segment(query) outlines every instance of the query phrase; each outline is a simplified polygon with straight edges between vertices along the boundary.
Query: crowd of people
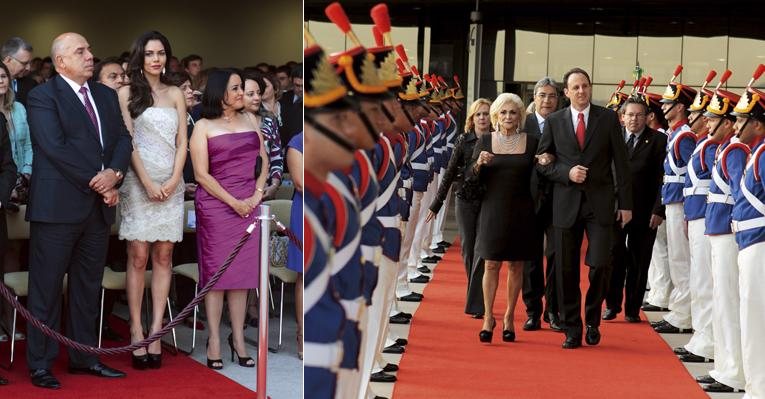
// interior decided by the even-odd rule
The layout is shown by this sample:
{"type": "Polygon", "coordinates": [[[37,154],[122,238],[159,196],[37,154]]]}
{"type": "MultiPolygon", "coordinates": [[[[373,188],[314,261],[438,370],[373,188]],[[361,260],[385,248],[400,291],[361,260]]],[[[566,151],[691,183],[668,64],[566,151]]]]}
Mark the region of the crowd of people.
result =
{"type": "MultiPolygon", "coordinates": [[[[68,275],[67,336],[85,345],[97,346],[100,287],[107,257],[126,258],[126,292],[131,344],[161,329],[171,284],[174,249],[184,244],[184,200],[195,200],[196,238],[191,246],[199,266],[199,286],[206,284],[257,215],[257,207],[264,199],[273,198],[283,179],[286,148],[293,158],[286,161],[297,187],[297,202],[302,188],[301,126],[302,122],[302,64],[290,63],[277,68],[265,63],[241,69],[203,67],[203,57],[192,54],[180,60],[173,55],[170,40],[155,30],[140,35],[129,50],[118,57],[96,58],[85,36],[66,32],[54,38],[49,58],[33,58],[34,47],[19,36],[6,40],[0,50],[0,154],[0,242],[8,260],[0,272],[19,271],[20,245],[8,245],[5,212],[19,212],[19,206],[26,205],[26,220],[30,222],[28,308],[35,317],[55,330],[61,329],[62,281],[68,275]],[[149,258],[151,262],[151,317],[149,325],[142,325],[141,314],[149,258]],[[109,251],[110,229],[119,210],[118,239],[126,242],[126,251],[119,254],[109,251]]],[[[208,338],[207,367],[222,369],[220,326],[225,295],[232,329],[227,343],[238,366],[255,367],[255,362],[247,353],[244,336],[249,290],[258,287],[259,244],[257,238],[248,242],[205,299],[208,338]]],[[[50,370],[58,354],[58,343],[30,325],[27,331],[26,357],[33,385],[56,390],[62,386],[50,370]]],[[[103,364],[97,356],[69,349],[69,373],[122,378],[126,373],[103,364]]],[[[137,370],[162,368],[161,340],[132,352],[132,367],[137,370]]],[[[302,257],[291,247],[288,267],[302,274],[302,257]]],[[[302,206],[294,206],[292,230],[299,230],[302,206]]]]}
{"type": "Polygon", "coordinates": [[[765,190],[760,178],[765,169],[760,160],[765,129],[765,95],[752,86],[765,69],[761,64],[743,94],[722,89],[731,72],[725,72],[714,90],[707,89],[714,76],[712,72],[699,91],[677,80],[679,67],[661,95],[650,91],[651,77],[636,80],[630,92],[623,92],[623,81],[605,106],[593,104],[590,75],[580,67],[568,70],[559,84],[545,76],[533,88],[533,102],[527,107],[516,93],[502,93],[493,100],[479,98],[466,108],[464,133],[457,134],[463,107],[459,85],[451,87],[437,74],[421,75],[408,62],[403,47],[393,47],[386,7],[378,4],[370,12],[376,28],[376,47],[364,48],[355,37],[339,4],[333,4],[324,11],[352,43],[351,49],[329,57],[306,32],[305,157],[305,326],[305,389],[316,397],[377,398],[368,382],[394,382],[398,365],[386,363],[379,353],[404,353],[407,340],[391,335],[389,323],[409,323],[412,315],[399,311],[399,301],[423,301],[423,295],[410,290],[411,284],[428,283],[431,267],[450,244],[442,240],[442,225],[452,192],[456,198],[455,208],[466,275],[465,313],[482,321],[477,340],[490,343],[498,321],[492,312],[502,263],[508,262],[507,307],[502,317],[502,341],[515,342],[514,312],[520,295],[528,312],[523,331],[540,330],[543,319],[551,329],[564,333],[563,350],[601,342],[601,321],[615,319],[620,312],[628,323],[642,323],[640,311],[671,311],[652,327],[659,333],[694,333],[687,345],[674,349],[683,362],[715,361],[714,370],[696,379],[710,392],[746,391],[752,397],[765,397],[765,367],[759,354],[765,351],[756,335],[765,324],[762,297],[755,287],[763,282],[756,258],[765,247],[765,190]],[[580,253],[585,234],[588,287],[582,308],[580,253]]]}

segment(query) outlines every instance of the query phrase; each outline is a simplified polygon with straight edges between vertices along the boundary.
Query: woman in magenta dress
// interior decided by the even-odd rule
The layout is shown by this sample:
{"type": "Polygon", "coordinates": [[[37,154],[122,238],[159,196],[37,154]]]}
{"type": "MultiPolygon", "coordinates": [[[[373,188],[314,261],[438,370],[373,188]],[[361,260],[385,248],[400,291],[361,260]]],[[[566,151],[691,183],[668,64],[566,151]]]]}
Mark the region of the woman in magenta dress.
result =
{"type": "MultiPolygon", "coordinates": [[[[241,112],[243,105],[243,90],[242,79],[236,71],[228,69],[211,71],[202,100],[202,118],[195,125],[190,144],[193,167],[198,186],[195,198],[199,275],[199,286],[205,286],[233,249],[249,225],[255,219],[258,205],[261,201],[268,171],[268,160],[261,135],[255,122],[249,114],[241,112]]],[[[227,339],[233,362],[235,353],[241,367],[254,367],[255,361],[246,354],[243,331],[248,289],[257,288],[259,279],[259,228],[255,228],[250,239],[218,282],[205,298],[205,305],[209,331],[207,354],[207,366],[216,370],[223,367],[220,346],[220,325],[224,295],[227,299],[232,332],[227,339]]]]}

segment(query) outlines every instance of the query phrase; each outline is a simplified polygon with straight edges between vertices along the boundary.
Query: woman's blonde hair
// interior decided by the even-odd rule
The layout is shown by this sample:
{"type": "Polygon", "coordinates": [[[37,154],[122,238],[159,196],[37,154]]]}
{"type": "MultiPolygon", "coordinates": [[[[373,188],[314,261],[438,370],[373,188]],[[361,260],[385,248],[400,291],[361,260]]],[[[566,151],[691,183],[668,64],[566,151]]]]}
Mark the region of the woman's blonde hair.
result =
{"type": "Polygon", "coordinates": [[[492,127],[498,130],[497,126],[498,122],[499,112],[502,107],[508,103],[513,103],[517,109],[520,117],[518,129],[522,129],[524,125],[526,116],[525,106],[521,98],[517,95],[513,93],[501,93],[490,106],[490,116],[492,127]]]}
{"type": "Polygon", "coordinates": [[[3,113],[10,114],[15,100],[15,97],[12,85],[13,78],[8,68],[4,63],[0,63],[0,67],[7,74],[8,84],[8,90],[5,94],[0,97],[0,107],[3,113]]]}
{"type": "Polygon", "coordinates": [[[483,98],[479,98],[473,102],[468,109],[464,131],[466,133],[474,131],[475,127],[473,120],[474,115],[476,114],[481,105],[486,105],[491,108],[491,102],[487,99],[483,98]]]}

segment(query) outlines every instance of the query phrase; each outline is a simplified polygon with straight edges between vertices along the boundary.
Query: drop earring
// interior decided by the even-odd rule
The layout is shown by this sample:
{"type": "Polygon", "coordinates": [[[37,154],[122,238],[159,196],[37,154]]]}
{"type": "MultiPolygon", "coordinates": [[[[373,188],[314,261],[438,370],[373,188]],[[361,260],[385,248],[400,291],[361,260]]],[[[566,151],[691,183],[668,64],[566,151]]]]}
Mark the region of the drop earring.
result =
{"type": "Polygon", "coordinates": [[[164,66],[162,70],[162,75],[165,75],[166,74],[166,70],[164,66]]]}

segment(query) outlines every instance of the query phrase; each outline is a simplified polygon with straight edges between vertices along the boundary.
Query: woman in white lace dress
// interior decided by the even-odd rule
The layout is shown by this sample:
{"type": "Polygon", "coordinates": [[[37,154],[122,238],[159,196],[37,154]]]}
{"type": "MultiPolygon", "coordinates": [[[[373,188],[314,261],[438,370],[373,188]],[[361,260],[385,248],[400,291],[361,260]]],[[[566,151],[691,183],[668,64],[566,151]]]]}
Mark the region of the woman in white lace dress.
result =
{"type": "MultiPolygon", "coordinates": [[[[171,281],[173,244],[182,240],[183,231],[184,187],[182,177],[187,145],[185,100],[181,90],[165,81],[165,63],[172,56],[168,39],[157,31],[142,34],[133,45],[128,68],[131,83],[117,91],[125,124],[133,135],[133,151],[130,170],[126,173],[121,189],[119,238],[127,240],[127,293],[130,317],[131,343],[144,339],[141,321],[141,306],[144,288],[144,276],[149,256],[152,261],[152,275],[151,288],[153,309],[150,333],[160,330],[171,281]]],[[[144,349],[136,350],[131,358],[135,369],[157,368],[161,367],[161,342],[157,340],[144,349]]]]}

